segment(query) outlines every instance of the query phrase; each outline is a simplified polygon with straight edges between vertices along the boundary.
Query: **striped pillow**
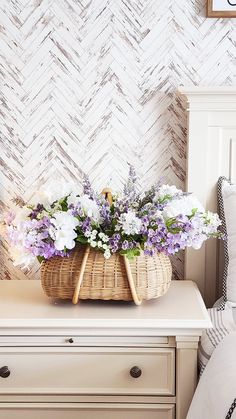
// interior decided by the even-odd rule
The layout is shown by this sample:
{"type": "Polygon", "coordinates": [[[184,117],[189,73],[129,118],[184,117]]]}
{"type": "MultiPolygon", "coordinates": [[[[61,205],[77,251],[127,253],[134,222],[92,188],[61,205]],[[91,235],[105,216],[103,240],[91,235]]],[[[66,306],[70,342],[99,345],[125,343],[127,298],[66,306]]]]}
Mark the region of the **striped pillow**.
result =
{"type": "MultiPolygon", "coordinates": [[[[224,240],[224,259],[223,288],[223,304],[227,301],[231,303],[232,306],[236,306],[236,215],[236,185],[231,184],[225,177],[220,177],[218,181],[218,200],[219,212],[222,223],[222,227],[223,233],[227,234],[227,240],[224,240]]],[[[224,304],[220,307],[223,308],[224,304]]]]}
{"type": "Polygon", "coordinates": [[[213,325],[213,329],[208,329],[204,331],[201,340],[199,348],[198,358],[199,364],[200,373],[201,375],[214,350],[224,337],[230,333],[236,330],[236,324],[234,320],[232,307],[228,306],[226,302],[224,310],[220,310],[216,307],[207,310],[211,319],[213,325]]]}

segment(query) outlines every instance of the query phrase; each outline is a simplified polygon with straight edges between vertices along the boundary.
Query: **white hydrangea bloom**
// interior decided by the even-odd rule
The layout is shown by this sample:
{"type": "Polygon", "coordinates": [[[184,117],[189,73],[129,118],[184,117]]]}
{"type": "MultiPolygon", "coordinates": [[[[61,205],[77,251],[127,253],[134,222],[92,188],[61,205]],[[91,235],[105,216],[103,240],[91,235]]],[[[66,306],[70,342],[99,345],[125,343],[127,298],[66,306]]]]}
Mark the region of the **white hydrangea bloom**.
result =
{"type": "Polygon", "coordinates": [[[129,235],[138,234],[139,234],[141,226],[141,221],[136,215],[133,211],[128,211],[128,212],[121,215],[119,219],[119,223],[120,223],[125,234],[129,235]]]}
{"type": "Polygon", "coordinates": [[[101,220],[100,216],[99,207],[95,201],[91,199],[88,195],[84,195],[80,197],[79,196],[78,202],[80,203],[83,210],[87,216],[92,218],[95,222],[99,223],[101,220]]]}
{"type": "Polygon", "coordinates": [[[13,263],[14,266],[20,266],[24,269],[25,268],[29,268],[31,264],[32,265],[35,260],[35,256],[31,253],[27,251],[27,249],[20,247],[14,246],[9,249],[10,255],[14,262],[13,263]]]}
{"type": "Polygon", "coordinates": [[[68,208],[71,204],[72,205],[76,206],[77,205],[79,201],[79,197],[77,193],[78,192],[71,192],[69,196],[68,195],[67,200],[68,208]]]}
{"type": "Polygon", "coordinates": [[[181,193],[182,195],[182,191],[179,189],[177,189],[175,185],[170,185],[166,184],[161,186],[155,195],[154,200],[155,201],[163,199],[166,195],[171,196],[171,197],[181,193]]]}
{"type": "Polygon", "coordinates": [[[21,208],[17,208],[17,211],[15,216],[11,224],[15,226],[19,226],[20,223],[30,220],[28,218],[30,213],[32,212],[32,209],[30,209],[25,206],[21,208]]]}
{"type": "Polygon", "coordinates": [[[206,227],[205,225],[206,231],[207,233],[211,233],[215,232],[220,225],[221,225],[221,221],[217,213],[213,213],[207,210],[205,219],[207,223],[206,227]]]}
{"type": "Polygon", "coordinates": [[[51,204],[56,201],[62,199],[67,196],[71,194],[75,195],[78,190],[78,188],[76,184],[72,182],[66,182],[62,180],[58,180],[52,179],[38,190],[36,196],[32,198],[31,203],[35,205],[38,203],[42,204],[46,208],[50,207],[51,204]]]}
{"type": "Polygon", "coordinates": [[[77,219],[72,215],[68,212],[58,211],[52,216],[51,223],[55,226],[49,228],[49,232],[50,236],[54,239],[55,243],[55,248],[58,250],[62,250],[66,247],[67,249],[71,249],[75,247],[75,239],[77,235],[74,229],[78,226],[79,223],[77,219]]]}
{"type": "Polygon", "coordinates": [[[164,218],[170,218],[175,217],[181,214],[184,215],[188,216],[192,214],[192,210],[196,208],[198,212],[205,212],[204,208],[202,205],[195,196],[191,195],[186,195],[188,196],[183,196],[180,198],[174,199],[169,202],[165,207],[163,211],[163,214],[164,218]]]}

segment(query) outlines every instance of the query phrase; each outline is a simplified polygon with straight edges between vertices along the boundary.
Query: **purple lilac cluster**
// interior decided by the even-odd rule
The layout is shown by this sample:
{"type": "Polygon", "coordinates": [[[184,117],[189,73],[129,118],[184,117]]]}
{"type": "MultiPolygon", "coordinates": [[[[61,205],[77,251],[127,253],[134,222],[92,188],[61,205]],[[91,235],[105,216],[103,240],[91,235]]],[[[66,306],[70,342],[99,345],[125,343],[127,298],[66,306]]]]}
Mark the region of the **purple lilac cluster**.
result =
{"type": "Polygon", "coordinates": [[[150,225],[145,229],[146,239],[144,247],[144,253],[152,257],[155,253],[162,252],[168,255],[174,254],[183,249],[187,246],[187,241],[188,233],[193,229],[190,222],[187,220],[184,221],[182,216],[179,216],[171,226],[167,227],[164,221],[159,218],[156,223],[153,220],[150,225]]]}
{"type": "Polygon", "coordinates": [[[91,183],[88,176],[86,175],[85,174],[83,181],[83,194],[87,196],[92,199],[95,199],[96,194],[95,193],[91,185],[91,183]]]}
{"type": "Polygon", "coordinates": [[[19,229],[9,228],[8,233],[10,239],[13,245],[17,245],[21,242],[26,251],[30,252],[33,256],[45,259],[48,259],[54,256],[65,256],[65,252],[57,250],[54,245],[53,241],[49,234],[49,229],[51,225],[50,219],[46,216],[39,220],[36,220],[34,216],[33,218],[32,213],[28,217],[32,219],[28,221],[20,222],[19,229]]]}

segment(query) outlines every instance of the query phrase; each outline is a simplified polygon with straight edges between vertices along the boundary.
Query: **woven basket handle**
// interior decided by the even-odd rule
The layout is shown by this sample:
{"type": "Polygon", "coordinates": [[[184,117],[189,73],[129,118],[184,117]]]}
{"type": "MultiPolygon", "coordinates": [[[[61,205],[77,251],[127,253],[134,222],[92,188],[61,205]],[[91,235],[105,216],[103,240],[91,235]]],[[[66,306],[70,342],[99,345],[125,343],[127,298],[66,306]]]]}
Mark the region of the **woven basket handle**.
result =
{"type": "Polygon", "coordinates": [[[124,260],[127,276],[130,288],[131,293],[133,300],[136,305],[139,305],[143,302],[138,297],[133,278],[131,269],[129,261],[126,256],[124,256],[124,260]]]}
{"type": "Polygon", "coordinates": [[[78,302],[79,294],[83,279],[84,274],[87,261],[90,250],[90,246],[87,246],[85,250],[85,251],[81,265],[80,273],[77,281],[73,296],[72,300],[73,304],[77,304],[78,302]]]}

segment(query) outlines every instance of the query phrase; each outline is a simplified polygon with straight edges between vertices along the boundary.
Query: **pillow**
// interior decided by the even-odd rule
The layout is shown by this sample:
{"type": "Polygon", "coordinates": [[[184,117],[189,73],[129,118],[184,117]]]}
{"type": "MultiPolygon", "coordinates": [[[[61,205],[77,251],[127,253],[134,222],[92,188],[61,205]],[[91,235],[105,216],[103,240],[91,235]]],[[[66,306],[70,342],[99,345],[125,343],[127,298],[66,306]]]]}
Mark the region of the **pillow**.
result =
{"type": "Polygon", "coordinates": [[[222,227],[223,233],[227,234],[227,238],[224,242],[224,262],[225,264],[223,278],[223,298],[224,302],[228,301],[232,306],[236,307],[236,185],[231,184],[225,177],[220,177],[218,181],[218,197],[219,211],[220,217],[222,221],[222,227]]]}
{"type": "Polygon", "coordinates": [[[213,326],[213,328],[205,330],[202,335],[199,347],[198,356],[198,360],[200,375],[202,374],[213,352],[218,345],[223,339],[227,335],[233,332],[236,332],[236,325],[233,314],[233,309],[227,302],[223,310],[219,310],[217,306],[208,310],[208,313],[211,319],[213,326]]]}

